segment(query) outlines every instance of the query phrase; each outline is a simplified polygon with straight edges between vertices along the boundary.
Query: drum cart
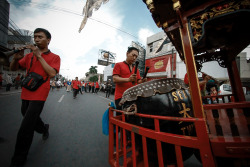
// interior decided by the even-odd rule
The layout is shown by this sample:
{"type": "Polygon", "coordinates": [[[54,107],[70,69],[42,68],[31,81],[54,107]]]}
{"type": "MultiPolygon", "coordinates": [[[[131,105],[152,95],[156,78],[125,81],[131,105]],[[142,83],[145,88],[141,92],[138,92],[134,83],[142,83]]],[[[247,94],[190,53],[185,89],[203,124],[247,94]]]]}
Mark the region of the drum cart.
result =
{"type": "MultiPolygon", "coordinates": [[[[143,0],[147,6],[157,26],[163,29],[174,45],[182,60],[185,61],[187,71],[189,78],[189,86],[194,116],[191,118],[186,115],[182,117],[160,116],[136,113],[109,108],[109,162],[111,166],[154,166],[149,159],[149,154],[153,154],[157,155],[157,165],[162,167],[174,165],[164,163],[167,154],[163,156],[163,151],[169,151],[162,149],[162,143],[168,143],[174,145],[176,160],[176,166],[183,166],[182,147],[194,148],[198,151],[202,165],[207,167],[220,166],[250,166],[250,102],[246,102],[242,88],[239,74],[236,63],[235,58],[241,51],[249,45],[250,41],[250,25],[248,24],[250,16],[250,0],[235,0],[231,1],[217,0],[143,0]],[[224,96],[219,95],[214,98],[223,100],[221,103],[208,104],[203,105],[200,93],[197,72],[201,70],[203,62],[217,61],[221,67],[227,68],[233,94],[224,96]],[[196,136],[189,136],[162,132],[159,123],[162,120],[185,122],[190,122],[194,123],[196,136]],[[154,120],[154,128],[151,129],[128,123],[126,120],[127,114],[132,114],[142,118],[149,118],[154,120]],[[153,153],[148,151],[147,139],[155,140],[157,150],[153,153]],[[135,135],[141,136],[142,150],[137,150],[135,139],[135,135]],[[114,116],[117,112],[123,114],[119,116],[114,116]],[[227,104],[225,98],[229,98],[227,104]]],[[[183,113],[187,113],[187,108],[183,107],[183,113]]],[[[213,98],[215,97],[203,97],[206,98],[213,98]]]]}

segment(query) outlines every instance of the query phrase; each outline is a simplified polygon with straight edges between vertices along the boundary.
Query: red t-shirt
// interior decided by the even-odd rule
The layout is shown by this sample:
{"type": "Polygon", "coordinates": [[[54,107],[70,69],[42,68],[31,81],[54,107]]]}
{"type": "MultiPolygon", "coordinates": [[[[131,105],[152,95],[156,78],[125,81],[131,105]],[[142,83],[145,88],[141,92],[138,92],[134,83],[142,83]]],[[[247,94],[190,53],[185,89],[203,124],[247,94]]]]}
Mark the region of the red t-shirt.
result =
{"type": "Polygon", "coordinates": [[[94,82],[91,82],[91,87],[94,87],[94,82]]]}
{"type": "Polygon", "coordinates": [[[188,85],[189,83],[187,72],[184,77],[184,83],[188,85]]]}
{"type": "MultiPolygon", "coordinates": [[[[36,57],[35,55],[32,62],[32,68],[31,66],[30,72],[34,72],[43,76],[44,81],[48,76],[48,78],[46,82],[41,85],[36,91],[30,91],[24,87],[22,88],[21,99],[26,100],[33,100],[46,101],[47,98],[49,93],[50,87],[50,78],[47,74],[43,68],[41,64],[36,57]]],[[[60,57],[57,55],[49,51],[50,52],[42,53],[42,55],[43,59],[53,68],[55,69],[58,74],[60,67],[60,57]]],[[[30,67],[30,64],[33,53],[29,53],[20,60],[19,61],[19,65],[24,68],[26,68],[26,71],[28,71],[30,67]]]]}
{"type": "Polygon", "coordinates": [[[86,87],[88,83],[86,81],[85,86],[86,87]]]}
{"type": "Polygon", "coordinates": [[[80,81],[73,80],[72,83],[74,89],[79,89],[80,83],[81,85],[80,81]]]}
{"type": "MultiPolygon", "coordinates": [[[[129,66],[124,60],[124,62],[120,62],[115,64],[113,71],[113,75],[118,75],[123,78],[129,78],[133,73],[134,75],[135,68],[134,66],[131,72],[129,66]]],[[[115,100],[122,98],[122,96],[125,90],[126,90],[131,87],[136,85],[137,84],[136,82],[133,86],[132,82],[128,82],[124,83],[116,83],[115,94],[115,100]]],[[[137,80],[141,79],[140,74],[138,69],[137,72],[137,80]]]]}
{"type": "MultiPolygon", "coordinates": [[[[184,83],[188,85],[189,85],[189,81],[187,73],[186,73],[184,77],[184,83]]],[[[199,85],[200,89],[203,90],[204,88],[204,86],[199,85]]]]}
{"type": "Polygon", "coordinates": [[[100,83],[96,82],[96,87],[94,88],[99,88],[99,84],[100,83]]]}

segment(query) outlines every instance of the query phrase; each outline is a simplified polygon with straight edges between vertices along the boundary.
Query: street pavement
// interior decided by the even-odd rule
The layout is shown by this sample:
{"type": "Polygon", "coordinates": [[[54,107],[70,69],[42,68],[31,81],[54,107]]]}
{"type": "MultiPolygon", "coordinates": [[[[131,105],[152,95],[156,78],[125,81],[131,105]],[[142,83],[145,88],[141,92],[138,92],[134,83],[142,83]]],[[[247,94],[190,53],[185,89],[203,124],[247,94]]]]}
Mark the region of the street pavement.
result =
{"type": "MultiPolygon", "coordinates": [[[[72,92],[66,92],[65,88],[51,90],[45,105],[41,117],[45,123],[49,123],[50,127],[49,131],[51,136],[44,142],[41,134],[35,133],[28,157],[25,167],[104,167],[109,166],[108,159],[108,136],[102,135],[102,118],[103,114],[108,107],[109,102],[113,101],[114,97],[112,94],[109,98],[105,98],[105,93],[101,92],[97,94],[88,93],[78,94],[76,99],[73,99],[73,95],[72,92]]],[[[16,136],[21,123],[22,118],[20,110],[21,106],[20,93],[22,89],[16,90],[12,87],[10,92],[6,92],[5,89],[0,89],[0,167],[8,167],[14,150],[16,136]]],[[[198,167],[202,166],[193,155],[190,159],[184,162],[184,167],[198,167]]]]}
{"type": "MultiPolygon", "coordinates": [[[[114,98],[112,94],[109,99],[105,98],[105,94],[101,92],[97,94],[88,93],[78,94],[76,99],[73,99],[72,92],[66,92],[65,88],[62,89],[51,91],[44,107],[41,117],[45,123],[49,123],[50,127],[49,131],[51,136],[44,142],[41,134],[35,133],[32,145],[30,149],[27,162],[24,167],[100,167],[104,167],[109,166],[108,159],[108,136],[102,135],[102,115],[108,107],[108,103],[114,98]]],[[[2,92],[0,94],[0,145],[0,167],[9,167],[11,157],[14,151],[16,136],[21,123],[22,117],[20,111],[21,104],[20,95],[20,91],[13,90],[9,94],[2,92]]]]}
{"type": "Polygon", "coordinates": [[[21,92],[21,88],[19,86],[19,89],[15,89],[14,87],[11,87],[10,91],[6,91],[6,88],[4,87],[3,86],[0,90],[0,96],[7,95],[9,95],[19,93],[21,92]]]}

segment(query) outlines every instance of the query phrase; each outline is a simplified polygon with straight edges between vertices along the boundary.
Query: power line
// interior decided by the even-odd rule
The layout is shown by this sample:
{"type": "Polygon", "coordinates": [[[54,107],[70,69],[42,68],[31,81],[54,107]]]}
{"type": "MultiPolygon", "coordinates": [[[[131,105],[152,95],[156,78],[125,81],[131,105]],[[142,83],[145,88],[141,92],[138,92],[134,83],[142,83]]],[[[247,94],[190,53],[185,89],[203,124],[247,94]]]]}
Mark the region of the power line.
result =
{"type": "MultiPolygon", "coordinates": [[[[75,15],[80,16],[82,17],[83,15],[78,13],[78,12],[68,9],[59,7],[46,4],[43,4],[34,2],[30,2],[26,0],[20,0],[17,2],[12,3],[10,4],[19,5],[23,5],[28,6],[33,4],[34,5],[38,8],[43,9],[47,9],[53,11],[57,11],[65,13],[67,13],[75,15]]],[[[87,19],[93,20],[100,23],[115,29],[126,34],[131,36],[135,38],[136,39],[138,39],[138,37],[134,35],[133,34],[126,31],[115,26],[110,24],[111,23],[107,23],[104,21],[100,21],[102,20],[92,17],[91,17],[87,19]]]]}

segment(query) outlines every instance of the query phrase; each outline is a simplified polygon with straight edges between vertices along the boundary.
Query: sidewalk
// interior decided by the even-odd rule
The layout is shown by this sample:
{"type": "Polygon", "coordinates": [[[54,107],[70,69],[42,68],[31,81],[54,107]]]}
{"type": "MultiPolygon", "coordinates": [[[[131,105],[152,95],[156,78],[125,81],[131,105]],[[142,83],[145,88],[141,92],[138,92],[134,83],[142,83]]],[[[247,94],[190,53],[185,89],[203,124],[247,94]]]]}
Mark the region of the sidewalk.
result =
{"type": "Polygon", "coordinates": [[[11,90],[6,92],[6,87],[2,87],[0,90],[0,96],[4,95],[8,95],[12,94],[21,93],[21,89],[22,90],[20,86],[17,91],[15,88],[16,87],[12,87],[9,89],[11,90]]]}

